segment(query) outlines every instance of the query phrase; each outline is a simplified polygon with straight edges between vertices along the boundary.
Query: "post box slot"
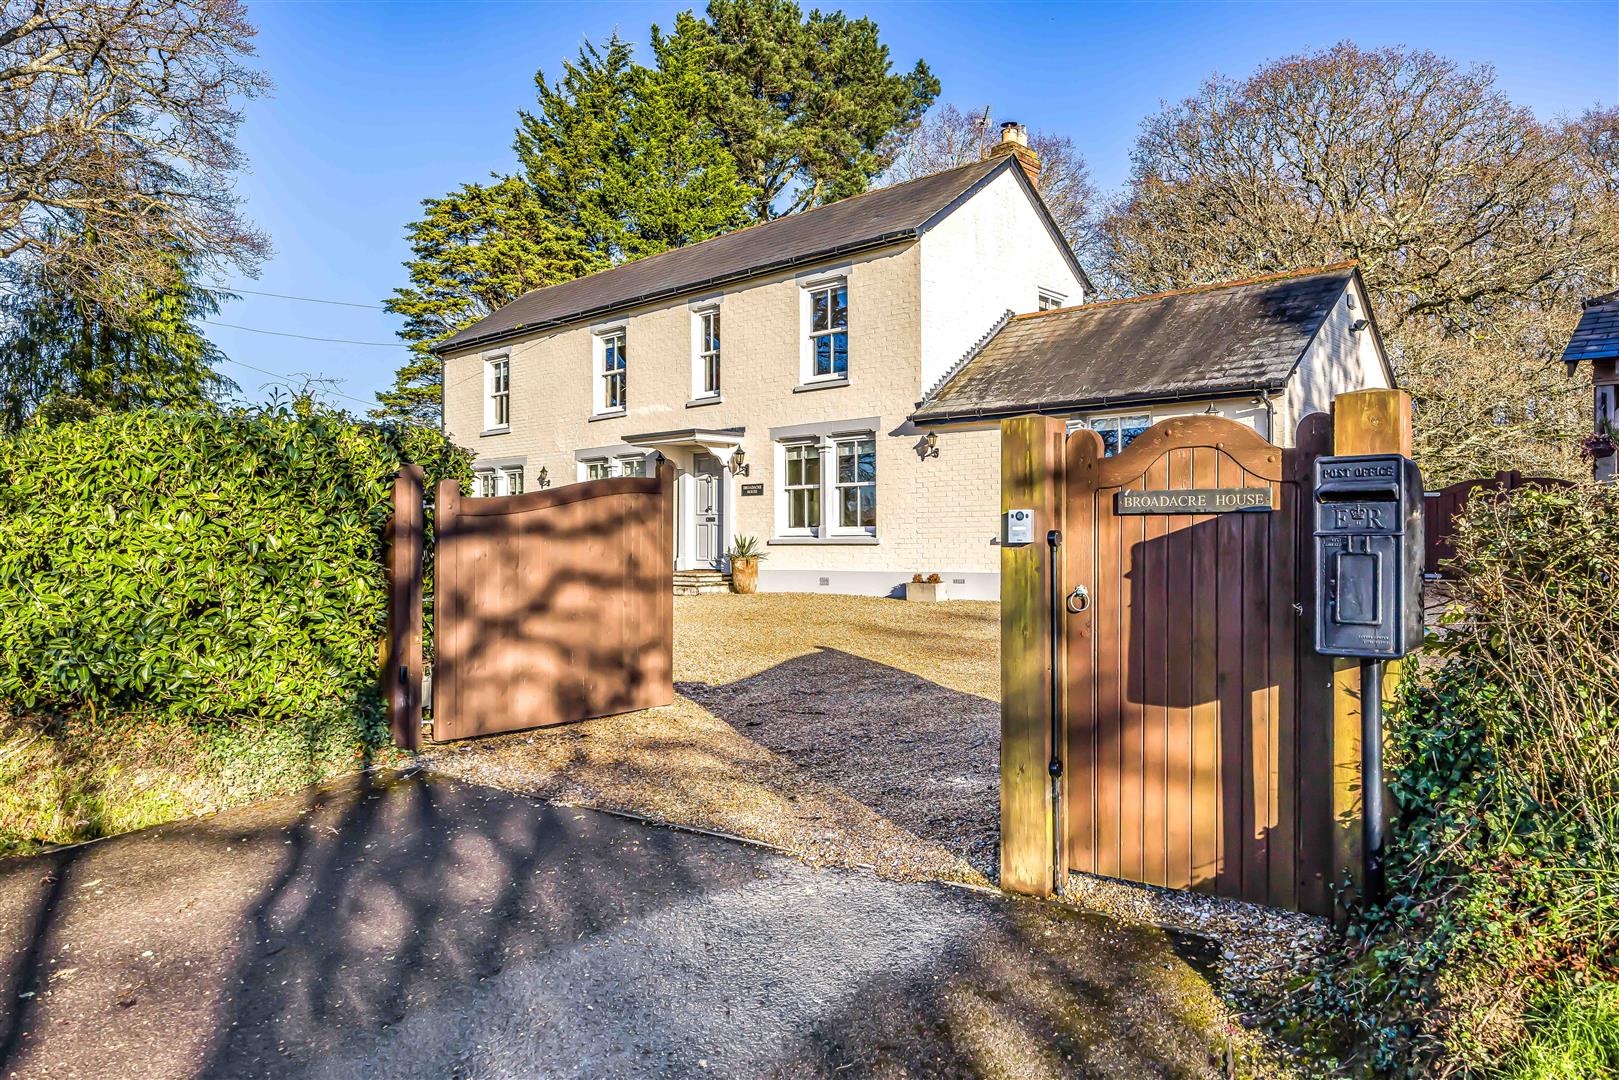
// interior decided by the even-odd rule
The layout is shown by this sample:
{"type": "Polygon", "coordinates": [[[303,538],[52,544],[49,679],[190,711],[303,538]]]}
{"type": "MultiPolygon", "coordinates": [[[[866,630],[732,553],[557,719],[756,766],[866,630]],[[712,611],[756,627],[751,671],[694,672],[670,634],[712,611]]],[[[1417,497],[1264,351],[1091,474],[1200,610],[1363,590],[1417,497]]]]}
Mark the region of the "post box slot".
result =
{"type": "Polygon", "coordinates": [[[1336,485],[1324,484],[1317,490],[1317,499],[1322,502],[1367,501],[1400,501],[1402,491],[1396,482],[1363,485],[1336,485]]]}

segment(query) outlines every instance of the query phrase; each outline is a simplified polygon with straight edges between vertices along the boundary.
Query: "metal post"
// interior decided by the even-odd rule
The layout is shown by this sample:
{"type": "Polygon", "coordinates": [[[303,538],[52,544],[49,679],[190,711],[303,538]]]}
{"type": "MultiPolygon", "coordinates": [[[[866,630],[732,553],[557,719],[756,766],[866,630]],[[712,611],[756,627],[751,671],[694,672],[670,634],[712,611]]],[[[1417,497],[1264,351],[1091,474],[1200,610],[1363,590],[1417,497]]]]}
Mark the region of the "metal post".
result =
{"type": "Polygon", "coordinates": [[[1064,596],[1061,554],[1062,532],[1053,528],[1047,535],[1049,564],[1048,571],[1050,614],[1049,640],[1051,743],[1048,771],[1051,778],[1051,786],[1054,892],[1061,897],[1067,874],[1062,853],[1062,841],[1064,825],[1062,813],[1062,767],[1061,751],[1064,716],[1062,705],[1064,680],[1062,670],[1064,619],[1064,596]]]}
{"type": "Polygon", "coordinates": [[[1363,848],[1365,870],[1364,885],[1366,900],[1380,904],[1384,894],[1384,864],[1385,812],[1383,793],[1383,661],[1376,659],[1365,659],[1361,665],[1363,848]]]}

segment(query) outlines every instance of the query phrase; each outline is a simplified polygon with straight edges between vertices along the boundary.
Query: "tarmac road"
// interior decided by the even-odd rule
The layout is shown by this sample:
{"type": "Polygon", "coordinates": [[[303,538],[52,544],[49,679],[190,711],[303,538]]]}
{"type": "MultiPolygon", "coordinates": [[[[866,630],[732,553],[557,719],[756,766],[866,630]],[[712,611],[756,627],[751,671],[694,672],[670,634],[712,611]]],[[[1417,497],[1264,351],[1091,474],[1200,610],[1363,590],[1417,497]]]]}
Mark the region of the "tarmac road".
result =
{"type": "Polygon", "coordinates": [[[894,883],[861,872],[818,869],[757,847],[559,806],[425,774],[362,778],[206,818],[0,864],[0,1077],[327,1077],[1218,1076],[1220,1010],[1182,941],[1049,905],[942,885],[894,883]]]}

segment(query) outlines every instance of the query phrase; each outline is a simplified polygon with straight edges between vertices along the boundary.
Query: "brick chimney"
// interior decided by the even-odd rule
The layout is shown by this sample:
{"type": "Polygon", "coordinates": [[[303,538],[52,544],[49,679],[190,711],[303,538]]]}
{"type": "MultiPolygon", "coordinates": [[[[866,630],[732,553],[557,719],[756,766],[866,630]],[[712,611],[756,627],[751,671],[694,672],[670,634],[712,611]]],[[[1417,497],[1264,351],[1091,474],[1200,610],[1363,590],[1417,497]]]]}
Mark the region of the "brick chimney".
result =
{"type": "Polygon", "coordinates": [[[1038,191],[1041,168],[1039,156],[1030,146],[1027,130],[1024,125],[1013,121],[1007,121],[1000,124],[1001,140],[986,151],[986,158],[1008,155],[1014,156],[1031,185],[1038,191]]]}

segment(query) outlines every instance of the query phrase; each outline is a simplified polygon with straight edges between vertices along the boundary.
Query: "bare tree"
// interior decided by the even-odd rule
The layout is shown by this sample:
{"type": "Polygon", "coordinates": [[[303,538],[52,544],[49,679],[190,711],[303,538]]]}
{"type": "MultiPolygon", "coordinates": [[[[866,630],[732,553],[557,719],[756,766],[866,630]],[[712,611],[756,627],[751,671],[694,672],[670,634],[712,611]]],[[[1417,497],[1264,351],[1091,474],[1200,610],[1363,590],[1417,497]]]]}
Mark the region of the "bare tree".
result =
{"type": "Polygon", "coordinates": [[[266,76],[245,65],[254,32],[240,0],[0,0],[0,252],[11,269],[24,266],[62,288],[113,311],[142,289],[172,285],[178,256],[212,270],[232,265],[251,271],[268,250],[267,240],[242,219],[232,181],[244,162],[235,141],[242,101],[268,89],[266,76]]]}
{"type": "MultiPolygon", "coordinates": [[[[981,160],[986,150],[1000,138],[989,108],[965,113],[948,102],[930,111],[906,140],[887,176],[891,184],[981,160]]],[[[1040,192],[1067,241],[1077,251],[1086,253],[1093,245],[1097,193],[1087,164],[1070,137],[1033,130],[1029,142],[1041,159],[1040,192]]]]}
{"type": "Polygon", "coordinates": [[[1550,380],[1555,359],[1579,311],[1578,300],[1611,278],[1619,251],[1615,110],[1595,110],[1570,123],[1543,123],[1499,93],[1489,67],[1464,68],[1428,52],[1388,49],[1366,51],[1344,42],[1324,52],[1272,61],[1244,81],[1213,77],[1197,94],[1146,119],[1137,143],[1131,179],[1100,224],[1107,276],[1116,290],[1146,292],[1354,258],[1359,261],[1402,378],[1414,394],[1420,439],[1442,475],[1454,475],[1481,444],[1496,445],[1470,472],[1492,467],[1569,465],[1581,415],[1550,380]]]}

